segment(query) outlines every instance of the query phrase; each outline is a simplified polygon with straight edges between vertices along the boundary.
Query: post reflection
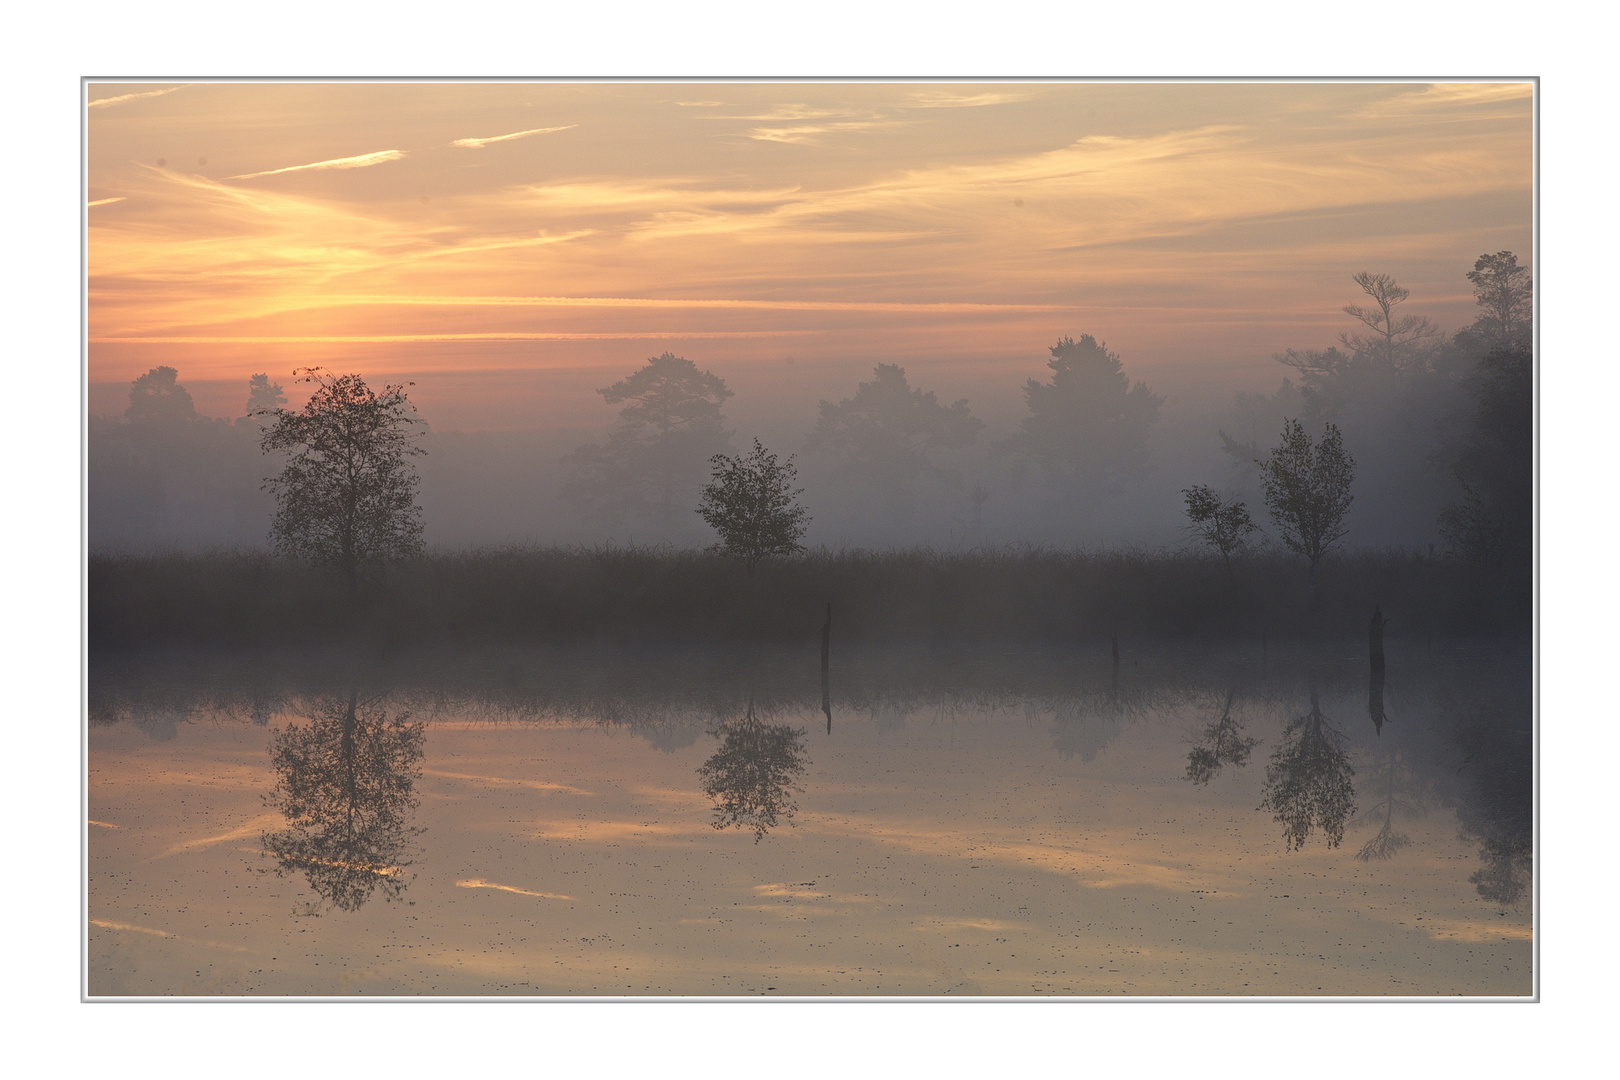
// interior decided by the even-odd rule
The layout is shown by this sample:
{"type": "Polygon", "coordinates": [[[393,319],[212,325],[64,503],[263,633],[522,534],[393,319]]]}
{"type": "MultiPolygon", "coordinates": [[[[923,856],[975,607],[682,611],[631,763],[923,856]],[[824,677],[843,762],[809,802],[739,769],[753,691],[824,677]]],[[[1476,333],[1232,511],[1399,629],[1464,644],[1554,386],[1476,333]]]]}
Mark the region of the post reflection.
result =
{"type": "Polygon", "coordinates": [[[753,830],[756,843],[782,820],[791,821],[798,808],[793,796],[804,791],[798,782],[808,765],[804,730],[781,724],[768,723],[756,716],[751,698],[744,717],[723,723],[712,733],[722,741],[719,748],[698,770],[703,793],[715,802],[713,827],[719,830],[734,827],[753,830]]]}
{"type": "Polygon", "coordinates": [[[1343,736],[1324,717],[1316,691],[1312,688],[1310,712],[1287,723],[1280,742],[1268,765],[1259,809],[1270,811],[1283,827],[1288,850],[1300,850],[1313,829],[1320,829],[1330,847],[1337,847],[1342,842],[1346,821],[1355,809],[1354,770],[1345,751],[1343,736]]]}
{"type": "Polygon", "coordinates": [[[261,836],[263,851],[276,859],[275,873],[285,876],[300,872],[320,899],[305,909],[312,915],[322,908],[355,911],[376,893],[391,901],[404,893],[410,840],[421,831],[409,823],[420,801],[413,790],[420,778],[425,738],[424,725],[401,713],[390,716],[381,708],[360,703],[355,691],[314,711],[307,724],[286,726],[272,733],[269,751],[278,782],[264,800],[286,818],[287,828],[261,836]]]}

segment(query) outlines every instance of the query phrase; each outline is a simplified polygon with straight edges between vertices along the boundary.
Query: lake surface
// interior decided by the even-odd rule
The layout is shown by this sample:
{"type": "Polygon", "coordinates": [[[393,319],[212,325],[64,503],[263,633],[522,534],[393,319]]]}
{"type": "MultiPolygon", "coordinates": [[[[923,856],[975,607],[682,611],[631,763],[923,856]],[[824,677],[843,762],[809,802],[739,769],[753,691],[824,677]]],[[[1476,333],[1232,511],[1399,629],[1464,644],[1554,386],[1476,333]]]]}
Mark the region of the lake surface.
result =
{"type": "Polygon", "coordinates": [[[572,653],[413,657],[92,658],[88,742],[88,992],[93,996],[413,995],[1524,996],[1533,994],[1533,701],[1529,644],[1390,641],[1387,677],[1372,679],[1364,640],[1342,645],[1197,646],[1123,642],[1117,668],[1107,642],[1083,649],[834,653],[824,713],[816,650],[762,656],[572,653]]]}

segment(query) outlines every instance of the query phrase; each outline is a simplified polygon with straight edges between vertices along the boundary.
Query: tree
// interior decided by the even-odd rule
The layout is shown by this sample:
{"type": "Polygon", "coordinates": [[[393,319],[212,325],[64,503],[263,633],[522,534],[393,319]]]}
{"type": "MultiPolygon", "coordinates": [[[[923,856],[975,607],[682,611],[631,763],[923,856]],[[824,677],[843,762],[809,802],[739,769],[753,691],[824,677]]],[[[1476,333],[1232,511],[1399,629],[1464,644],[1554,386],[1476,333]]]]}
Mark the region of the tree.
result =
{"type": "Polygon", "coordinates": [[[425,737],[425,726],[403,714],[390,717],[380,709],[364,707],[352,691],[346,705],[337,701],[318,711],[307,725],[290,725],[272,734],[269,753],[278,781],[265,800],[285,817],[288,828],[261,836],[262,849],[276,859],[276,874],[303,873],[308,883],[328,905],[344,911],[355,911],[379,888],[387,901],[398,898],[406,886],[407,851],[410,839],[421,831],[410,824],[410,814],[420,805],[413,786],[420,779],[425,737]]]}
{"type": "Polygon", "coordinates": [[[1499,251],[1495,255],[1483,254],[1466,277],[1474,285],[1477,304],[1484,309],[1475,322],[1474,329],[1484,337],[1492,349],[1529,349],[1532,341],[1533,311],[1533,283],[1528,268],[1518,266],[1516,256],[1510,251],[1499,251]]]}
{"type": "Polygon", "coordinates": [[[1273,449],[1269,460],[1259,462],[1265,499],[1285,547],[1310,560],[1310,576],[1313,586],[1320,560],[1348,531],[1343,522],[1353,500],[1349,490],[1354,474],[1354,460],[1344,451],[1338,426],[1328,422],[1321,440],[1315,445],[1297,420],[1288,419],[1284,422],[1283,441],[1273,449]]]}
{"type": "Polygon", "coordinates": [[[1191,529],[1198,538],[1221,554],[1225,564],[1230,568],[1230,557],[1240,551],[1246,543],[1247,537],[1258,529],[1251,519],[1245,503],[1235,499],[1227,499],[1217,494],[1205,484],[1183,490],[1191,529]]]}
{"type": "Polygon", "coordinates": [[[626,403],[619,413],[622,422],[605,443],[584,445],[563,459],[575,472],[563,489],[564,499],[579,510],[615,524],[631,517],[657,520],[667,536],[674,523],[675,494],[694,491],[701,485],[706,465],[713,456],[730,450],[730,434],[724,429],[721,406],[732,394],[720,377],[698,369],[692,361],[665,352],[626,378],[597,391],[608,405],[626,403]]]}
{"type": "Polygon", "coordinates": [[[317,368],[302,370],[300,381],[316,383],[316,390],[301,412],[278,409],[260,444],[265,453],[288,452],[290,457],[280,474],[264,482],[277,501],[271,536],[277,554],[335,567],[346,573],[353,591],[360,566],[421,553],[423,525],[415,494],[420,481],[409,459],[424,452],[414,442],[413,426],[420,423],[401,385],[387,385],[380,397],[357,375],[334,376],[317,368]]]}
{"type": "Polygon", "coordinates": [[[1393,310],[1409,298],[1411,292],[1397,284],[1392,276],[1385,274],[1373,274],[1363,271],[1352,278],[1374,302],[1373,306],[1347,305],[1342,310],[1360,321],[1373,331],[1373,335],[1341,334],[1341,341],[1355,353],[1375,355],[1389,369],[1403,366],[1416,344],[1435,335],[1437,330],[1426,317],[1408,314],[1397,316],[1393,310]]]}
{"type": "Polygon", "coordinates": [[[1090,335],[1084,335],[1077,341],[1065,336],[1050,351],[1051,382],[1028,380],[1024,389],[1029,415],[1022,420],[1019,431],[1000,448],[1041,466],[1049,485],[1086,508],[1098,498],[1146,476],[1150,471],[1148,435],[1159,418],[1163,399],[1142,382],[1133,383],[1123,372],[1119,357],[1090,335]]]}
{"type": "Polygon", "coordinates": [[[132,422],[142,423],[187,421],[197,418],[192,397],[184,387],[178,384],[176,368],[158,365],[133,381],[130,392],[130,403],[125,414],[132,422]]]}
{"type": "Polygon", "coordinates": [[[819,420],[806,445],[807,452],[833,458],[839,478],[856,482],[886,500],[893,509],[909,506],[914,484],[924,476],[959,485],[960,475],[936,465],[932,456],[938,452],[965,447],[974,441],[984,424],[970,413],[965,398],[944,407],[933,392],[911,387],[901,366],[881,363],[874,368],[874,380],[858,384],[856,394],[835,404],[821,400],[819,420]]]}
{"type": "Polygon", "coordinates": [[[267,373],[259,373],[251,376],[249,382],[249,393],[244,414],[249,417],[274,412],[288,401],[281,385],[270,382],[267,373]]]}
{"type": "Polygon", "coordinates": [[[1534,521],[1534,375],[1532,355],[1526,348],[1497,349],[1481,360],[1465,383],[1474,403],[1469,425],[1450,462],[1460,495],[1439,514],[1440,532],[1453,552],[1528,583],[1532,565],[1534,521]]]}
{"type": "Polygon", "coordinates": [[[803,549],[799,541],[806,531],[807,510],[794,501],[803,490],[792,486],[797,476],[791,458],[785,463],[779,463],[776,455],[766,451],[756,437],[751,455],[714,455],[711,482],[703,488],[697,513],[720,534],[725,553],[743,560],[750,573],[754,564],[763,558],[791,555],[803,549]]]}

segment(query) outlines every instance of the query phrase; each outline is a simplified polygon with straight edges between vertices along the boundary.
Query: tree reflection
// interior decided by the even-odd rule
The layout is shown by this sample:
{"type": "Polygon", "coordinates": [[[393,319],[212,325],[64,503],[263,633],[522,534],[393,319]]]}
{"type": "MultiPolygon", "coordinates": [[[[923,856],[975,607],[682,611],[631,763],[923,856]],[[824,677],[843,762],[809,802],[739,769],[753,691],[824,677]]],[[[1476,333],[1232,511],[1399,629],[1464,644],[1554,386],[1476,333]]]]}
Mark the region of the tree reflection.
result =
{"type": "Polygon", "coordinates": [[[743,718],[723,723],[713,734],[722,740],[719,749],[698,770],[704,794],[715,801],[714,828],[742,827],[754,830],[756,844],[770,828],[777,826],[779,818],[791,820],[798,808],[792,796],[803,791],[797,782],[808,765],[803,730],[780,724],[767,723],[755,717],[752,700],[743,718]]]}
{"type": "Polygon", "coordinates": [[[419,777],[425,737],[423,724],[410,722],[407,713],[390,717],[381,709],[362,706],[352,691],[346,703],[336,702],[316,712],[307,725],[290,725],[273,733],[269,750],[278,781],[265,800],[285,816],[289,828],[260,837],[265,852],[275,857],[279,876],[300,872],[328,907],[354,912],[378,890],[386,901],[395,899],[405,890],[408,843],[421,830],[410,826],[410,815],[420,803],[413,790],[419,777]]]}
{"type": "Polygon", "coordinates": [[[1342,840],[1346,821],[1355,807],[1354,770],[1343,747],[1343,736],[1327,722],[1320,709],[1317,693],[1312,689],[1310,713],[1289,722],[1267,768],[1260,809],[1269,810],[1283,827],[1288,850],[1300,850],[1313,827],[1321,829],[1330,847],[1337,847],[1342,840]]]}
{"type": "Polygon", "coordinates": [[[1410,844],[1410,837],[1393,829],[1393,821],[1398,811],[1404,816],[1416,815],[1423,811],[1422,805],[1397,795],[1397,778],[1408,779],[1397,752],[1391,751],[1385,755],[1381,764],[1384,776],[1384,795],[1364,812],[1363,819],[1380,824],[1378,832],[1361,847],[1354,857],[1361,861],[1392,859],[1396,852],[1410,844]]]}
{"type": "Polygon", "coordinates": [[[1187,779],[1196,784],[1206,784],[1228,764],[1238,767],[1246,765],[1253,748],[1260,742],[1258,738],[1244,737],[1242,725],[1231,713],[1235,692],[1229,691],[1220,719],[1204,728],[1200,741],[1188,754],[1187,779]]]}
{"type": "Polygon", "coordinates": [[[1479,844],[1480,869],[1468,878],[1482,898],[1504,905],[1514,905],[1525,898],[1532,881],[1534,820],[1533,755],[1530,727],[1484,716],[1463,731],[1461,739],[1468,781],[1456,808],[1462,838],[1479,844]]]}

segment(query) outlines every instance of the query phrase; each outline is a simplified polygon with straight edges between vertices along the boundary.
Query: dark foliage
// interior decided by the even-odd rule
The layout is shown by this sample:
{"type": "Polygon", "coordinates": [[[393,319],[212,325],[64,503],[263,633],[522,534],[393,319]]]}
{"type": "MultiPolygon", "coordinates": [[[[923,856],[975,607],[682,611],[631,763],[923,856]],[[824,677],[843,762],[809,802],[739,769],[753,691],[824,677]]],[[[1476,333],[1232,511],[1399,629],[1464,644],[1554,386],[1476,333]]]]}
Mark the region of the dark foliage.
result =
{"type": "Polygon", "coordinates": [[[306,369],[301,381],[315,383],[316,390],[302,411],[275,410],[273,424],[262,434],[264,452],[288,455],[281,473],[265,482],[277,500],[270,538],[278,555],[339,568],[353,585],[360,567],[420,553],[422,546],[422,520],[415,493],[420,481],[409,460],[423,451],[413,441],[417,419],[401,385],[390,385],[379,396],[357,375],[334,376],[317,369],[306,369]]]}

